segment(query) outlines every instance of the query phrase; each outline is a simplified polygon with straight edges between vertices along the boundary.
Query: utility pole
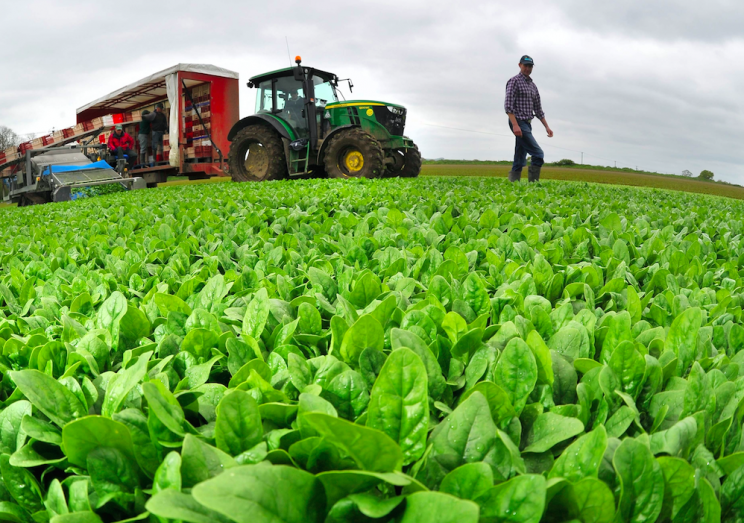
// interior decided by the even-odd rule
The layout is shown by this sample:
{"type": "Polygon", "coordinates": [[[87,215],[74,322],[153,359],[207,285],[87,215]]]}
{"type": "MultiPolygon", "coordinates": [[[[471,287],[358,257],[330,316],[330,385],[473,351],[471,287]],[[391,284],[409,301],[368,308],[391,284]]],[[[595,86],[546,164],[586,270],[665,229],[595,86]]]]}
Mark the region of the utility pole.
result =
{"type": "Polygon", "coordinates": [[[617,161],[615,161],[615,168],[617,168],[617,161]]]}
{"type": "Polygon", "coordinates": [[[583,154],[585,153],[581,152],[581,165],[583,165],[583,154]]]}

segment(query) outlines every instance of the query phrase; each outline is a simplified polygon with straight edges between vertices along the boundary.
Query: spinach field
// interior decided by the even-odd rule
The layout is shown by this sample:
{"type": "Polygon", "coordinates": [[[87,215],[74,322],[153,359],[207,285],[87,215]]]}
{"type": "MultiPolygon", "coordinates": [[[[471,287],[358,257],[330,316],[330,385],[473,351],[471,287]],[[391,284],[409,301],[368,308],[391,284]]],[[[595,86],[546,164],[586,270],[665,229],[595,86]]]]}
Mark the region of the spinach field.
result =
{"type": "Polygon", "coordinates": [[[9,210],[0,215],[0,373],[0,520],[27,523],[90,523],[123,521],[236,523],[717,522],[744,522],[744,271],[744,203],[688,194],[561,182],[515,186],[496,179],[420,179],[350,182],[314,180],[252,184],[211,184],[114,194],[70,203],[9,210]]]}

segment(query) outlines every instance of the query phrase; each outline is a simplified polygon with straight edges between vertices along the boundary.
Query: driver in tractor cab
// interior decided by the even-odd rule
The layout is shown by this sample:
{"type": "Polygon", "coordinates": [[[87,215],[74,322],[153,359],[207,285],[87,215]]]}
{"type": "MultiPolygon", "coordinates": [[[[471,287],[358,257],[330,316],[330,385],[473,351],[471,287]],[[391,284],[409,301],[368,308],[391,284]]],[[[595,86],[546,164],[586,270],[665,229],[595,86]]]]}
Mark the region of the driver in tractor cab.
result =
{"type": "Polygon", "coordinates": [[[122,125],[116,125],[115,131],[111,133],[108,143],[109,152],[119,160],[123,159],[125,154],[127,157],[127,162],[130,170],[131,169],[137,156],[135,149],[135,142],[131,135],[123,131],[122,125]]]}
{"type": "Polygon", "coordinates": [[[305,98],[298,93],[289,92],[289,97],[284,107],[284,111],[288,114],[290,122],[297,128],[297,123],[301,122],[303,118],[302,113],[305,107],[305,98]]]}

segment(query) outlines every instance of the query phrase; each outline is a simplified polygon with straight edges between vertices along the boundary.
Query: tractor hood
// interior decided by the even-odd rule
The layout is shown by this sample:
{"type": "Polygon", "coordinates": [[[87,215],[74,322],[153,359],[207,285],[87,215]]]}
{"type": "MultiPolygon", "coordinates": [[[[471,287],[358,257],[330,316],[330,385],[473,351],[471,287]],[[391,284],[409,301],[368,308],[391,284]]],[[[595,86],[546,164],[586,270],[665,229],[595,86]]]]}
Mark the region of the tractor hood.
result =
{"type": "Polygon", "coordinates": [[[330,121],[332,128],[344,125],[358,125],[372,134],[379,140],[383,141],[388,140],[392,137],[402,137],[404,132],[407,111],[403,106],[370,100],[349,100],[329,103],[325,106],[324,111],[325,118],[330,121]]]}
{"type": "Polygon", "coordinates": [[[326,109],[345,107],[372,106],[385,106],[394,107],[405,111],[405,107],[397,104],[388,103],[380,101],[370,100],[350,100],[346,101],[333,102],[326,105],[326,109]]]}

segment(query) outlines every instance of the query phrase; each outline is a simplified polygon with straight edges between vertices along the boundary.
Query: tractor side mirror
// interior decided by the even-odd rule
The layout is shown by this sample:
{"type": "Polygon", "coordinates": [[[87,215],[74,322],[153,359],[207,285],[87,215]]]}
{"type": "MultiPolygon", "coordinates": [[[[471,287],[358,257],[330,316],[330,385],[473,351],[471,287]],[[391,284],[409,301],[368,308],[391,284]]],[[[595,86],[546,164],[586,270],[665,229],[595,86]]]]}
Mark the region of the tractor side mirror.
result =
{"type": "Polygon", "coordinates": [[[348,79],[337,79],[336,86],[338,83],[339,82],[348,82],[348,86],[351,93],[353,93],[353,88],[354,86],[352,81],[349,77],[348,79]]]}
{"type": "Polygon", "coordinates": [[[297,81],[303,81],[304,79],[304,73],[302,68],[298,66],[298,67],[294,68],[293,71],[294,75],[294,79],[297,81]]]}

